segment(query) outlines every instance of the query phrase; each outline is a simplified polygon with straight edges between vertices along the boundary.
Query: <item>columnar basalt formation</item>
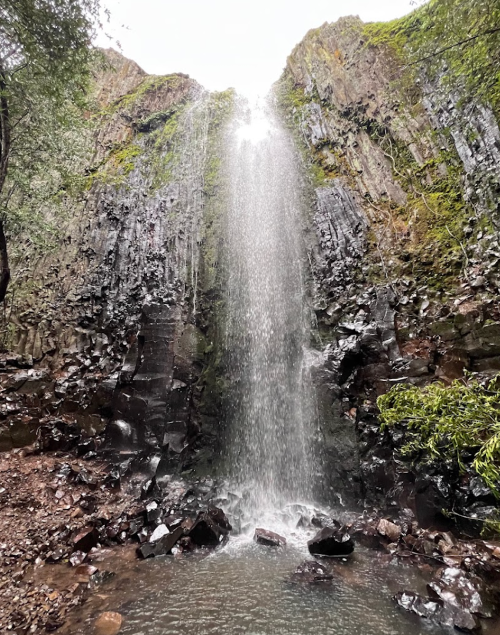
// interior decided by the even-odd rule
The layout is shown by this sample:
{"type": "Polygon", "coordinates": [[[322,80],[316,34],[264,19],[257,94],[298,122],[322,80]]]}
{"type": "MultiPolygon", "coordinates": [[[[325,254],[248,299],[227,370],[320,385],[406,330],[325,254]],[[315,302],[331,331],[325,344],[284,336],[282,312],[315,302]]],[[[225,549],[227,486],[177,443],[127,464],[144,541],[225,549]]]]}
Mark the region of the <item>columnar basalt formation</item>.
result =
{"type": "Polygon", "coordinates": [[[108,426],[106,434],[110,446],[132,450],[149,448],[177,466],[188,460],[189,446],[198,435],[203,408],[192,405],[202,400],[204,382],[201,378],[209,326],[205,301],[213,286],[210,268],[214,247],[211,235],[210,199],[217,187],[217,132],[231,108],[231,93],[209,94],[187,75],[148,76],[137,65],[111,50],[105,52],[106,68],[96,76],[97,115],[89,133],[89,145],[93,148],[80,194],[68,200],[69,218],[62,221],[60,248],[47,254],[26,242],[14,255],[13,285],[7,308],[9,328],[4,344],[9,353],[3,356],[4,383],[1,446],[3,450],[32,441],[43,417],[62,416],[94,433],[108,426]]]}
{"type": "Polygon", "coordinates": [[[442,509],[469,510],[488,516],[496,502],[489,488],[473,490],[478,480],[470,471],[458,488],[458,473],[443,466],[413,468],[396,454],[402,440],[380,432],[375,405],[376,398],[398,382],[423,385],[438,378],[448,382],[471,370],[491,375],[499,370],[499,218],[498,195],[500,185],[498,117],[488,103],[480,103],[462,87],[446,83],[439,74],[428,72],[425,63],[407,68],[402,50],[396,50],[395,38],[374,38],[374,29],[352,16],[310,31],[288,58],[286,69],[276,88],[277,97],[310,167],[316,201],[313,222],[318,244],[311,247],[315,294],[314,299],[324,363],[318,377],[331,416],[331,464],[342,463],[347,480],[360,480],[365,501],[415,508],[425,523],[432,523],[442,509]],[[350,457],[354,446],[360,451],[360,465],[345,460],[345,443],[350,457]]]}

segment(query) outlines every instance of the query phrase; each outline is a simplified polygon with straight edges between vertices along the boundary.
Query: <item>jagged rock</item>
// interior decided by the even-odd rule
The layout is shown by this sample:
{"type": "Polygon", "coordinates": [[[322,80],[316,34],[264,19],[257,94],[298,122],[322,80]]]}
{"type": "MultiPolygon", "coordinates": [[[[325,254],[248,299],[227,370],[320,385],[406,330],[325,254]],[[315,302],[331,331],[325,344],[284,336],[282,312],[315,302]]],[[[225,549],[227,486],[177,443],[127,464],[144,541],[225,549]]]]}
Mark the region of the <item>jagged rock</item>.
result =
{"type": "Polygon", "coordinates": [[[396,594],[394,598],[398,605],[408,611],[412,612],[421,617],[429,618],[438,623],[447,626],[451,626],[466,632],[472,632],[480,629],[480,623],[477,617],[473,615],[464,608],[458,608],[446,602],[423,597],[413,592],[404,591],[396,594]]]}
{"type": "Polygon", "coordinates": [[[453,567],[448,567],[440,571],[435,579],[427,585],[428,590],[431,597],[437,597],[457,608],[464,609],[481,617],[492,617],[492,612],[491,607],[484,606],[482,595],[485,591],[483,583],[475,576],[468,575],[466,572],[459,568],[453,567]]]}
{"type": "Polygon", "coordinates": [[[308,548],[310,553],[314,555],[319,555],[331,557],[350,555],[354,549],[354,544],[350,535],[346,530],[334,528],[325,527],[317,533],[315,537],[308,541],[308,548]]]}
{"type": "Polygon", "coordinates": [[[160,524],[154,531],[151,536],[150,539],[151,542],[154,542],[158,540],[168,533],[170,533],[168,528],[167,528],[165,524],[160,524]]]}
{"type": "Polygon", "coordinates": [[[389,538],[392,542],[396,542],[400,537],[402,532],[400,527],[394,523],[386,519],[381,519],[378,524],[377,529],[380,534],[389,538]]]}
{"type": "Polygon", "coordinates": [[[306,561],[299,565],[292,576],[292,581],[312,583],[330,583],[334,576],[329,572],[325,566],[315,561],[306,561]]]}
{"type": "Polygon", "coordinates": [[[99,534],[96,528],[94,528],[85,530],[79,533],[74,537],[73,542],[74,550],[83,552],[88,553],[93,547],[97,546],[99,539],[99,534]]]}
{"type": "Polygon", "coordinates": [[[184,537],[184,528],[179,527],[170,533],[162,533],[160,538],[155,541],[151,540],[142,544],[137,550],[138,556],[143,559],[153,557],[169,554],[174,546],[183,535],[184,537]]]}
{"type": "Polygon", "coordinates": [[[189,536],[194,543],[199,546],[216,546],[226,537],[231,527],[223,511],[217,508],[212,508],[214,509],[207,512],[201,512],[197,518],[189,532],[189,536]],[[215,521],[218,520],[221,524],[215,521]]]}
{"type": "Polygon", "coordinates": [[[286,539],[278,534],[274,532],[260,528],[255,528],[254,538],[255,542],[266,546],[275,547],[282,547],[286,545],[286,539]]]}

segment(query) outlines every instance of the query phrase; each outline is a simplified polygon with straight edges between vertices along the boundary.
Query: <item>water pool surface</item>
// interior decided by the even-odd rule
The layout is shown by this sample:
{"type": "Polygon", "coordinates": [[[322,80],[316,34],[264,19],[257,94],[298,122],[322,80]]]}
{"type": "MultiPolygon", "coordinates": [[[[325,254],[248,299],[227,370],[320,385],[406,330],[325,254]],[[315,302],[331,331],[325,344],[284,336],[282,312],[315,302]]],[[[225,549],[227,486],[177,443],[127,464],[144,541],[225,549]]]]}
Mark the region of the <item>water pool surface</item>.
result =
{"type": "Polygon", "coordinates": [[[426,577],[416,568],[392,562],[389,557],[373,551],[360,549],[347,561],[329,560],[328,564],[334,576],[332,583],[309,584],[291,582],[291,575],[300,563],[311,558],[305,549],[292,544],[278,550],[257,545],[247,538],[239,537],[214,553],[163,557],[139,562],[124,562],[119,572],[91,598],[75,623],[65,632],[75,635],[92,632],[93,619],[102,610],[120,611],[124,619],[122,635],[178,635],[182,633],[197,635],[319,635],[442,635],[453,631],[418,618],[398,608],[391,596],[399,590],[408,589],[424,592],[426,577]]]}

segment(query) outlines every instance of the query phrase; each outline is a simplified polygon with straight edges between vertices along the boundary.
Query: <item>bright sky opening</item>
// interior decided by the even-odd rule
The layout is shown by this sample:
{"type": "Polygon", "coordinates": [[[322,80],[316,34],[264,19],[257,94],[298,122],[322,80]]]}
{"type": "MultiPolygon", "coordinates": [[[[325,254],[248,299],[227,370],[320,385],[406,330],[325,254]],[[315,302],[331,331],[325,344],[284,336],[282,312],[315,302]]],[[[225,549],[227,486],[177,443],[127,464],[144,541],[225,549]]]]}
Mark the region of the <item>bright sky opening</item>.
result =
{"type": "Polygon", "coordinates": [[[272,83],[278,79],[285,65],[287,56],[308,30],[333,21],[344,15],[358,15],[365,21],[386,21],[406,14],[414,8],[409,0],[352,0],[346,3],[334,0],[158,0],[104,0],[111,13],[111,22],[105,25],[105,30],[112,40],[102,34],[98,37],[97,45],[117,48],[114,41],[119,40],[124,55],[134,60],[147,72],[153,74],[186,73],[210,90],[224,90],[232,86],[245,95],[266,94],[272,83]]]}

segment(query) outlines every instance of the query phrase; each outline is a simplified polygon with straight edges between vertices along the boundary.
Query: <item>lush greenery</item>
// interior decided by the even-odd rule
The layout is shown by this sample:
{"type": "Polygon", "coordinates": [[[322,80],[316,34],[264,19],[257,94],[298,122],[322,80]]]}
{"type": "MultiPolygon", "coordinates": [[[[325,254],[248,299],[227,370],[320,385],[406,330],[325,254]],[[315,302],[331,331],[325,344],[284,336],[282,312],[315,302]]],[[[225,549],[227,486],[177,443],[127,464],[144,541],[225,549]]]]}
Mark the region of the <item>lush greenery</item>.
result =
{"type": "Polygon", "coordinates": [[[37,236],[50,223],[48,219],[57,214],[58,207],[75,183],[75,175],[81,167],[82,157],[86,154],[85,135],[81,133],[87,122],[82,114],[87,107],[88,87],[96,54],[90,45],[99,20],[99,0],[3,0],[0,11],[0,302],[4,298],[10,276],[5,233],[12,238],[20,231],[29,227],[37,236]]]}
{"type": "Polygon", "coordinates": [[[452,86],[463,86],[468,93],[491,104],[498,112],[500,108],[500,5],[497,0],[431,0],[404,18],[385,23],[374,23],[365,26],[364,34],[369,44],[377,46],[388,45],[400,60],[406,62],[408,71],[414,68],[426,68],[428,73],[440,75],[446,83],[452,86]]]}
{"type": "Polygon", "coordinates": [[[379,397],[377,403],[380,410],[380,420],[383,428],[403,423],[407,424],[407,439],[401,451],[403,455],[416,458],[432,460],[456,460],[462,472],[466,469],[465,454],[472,455],[472,467],[484,480],[496,496],[500,497],[500,375],[496,375],[486,386],[470,375],[464,380],[456,380],[450,385],[435,383],[422,388],[401,384],[394,387],[386,394],[379,397]]]}

